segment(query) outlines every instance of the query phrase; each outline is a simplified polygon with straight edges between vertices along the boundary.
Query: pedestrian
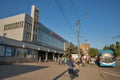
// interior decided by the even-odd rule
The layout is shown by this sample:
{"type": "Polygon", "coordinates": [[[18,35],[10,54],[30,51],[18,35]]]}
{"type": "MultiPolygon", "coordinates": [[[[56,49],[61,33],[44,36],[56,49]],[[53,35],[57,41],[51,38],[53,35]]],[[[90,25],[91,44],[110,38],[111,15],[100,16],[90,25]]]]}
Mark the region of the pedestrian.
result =
{"type": "Polygon", "coordinates": [[[71,79],[72,78],[73,80],[74,76],[74,65],[75,67],[74,62],[72,58],[72,55],[69,55],[69,60],[67,62],[67,67],[68,73],[71,79]]]}
{"type": "Polygon", "coordinates": [[[58,61],[59,63],[60,65],[61,63],[61,59],[60,57],[58,61]]]}

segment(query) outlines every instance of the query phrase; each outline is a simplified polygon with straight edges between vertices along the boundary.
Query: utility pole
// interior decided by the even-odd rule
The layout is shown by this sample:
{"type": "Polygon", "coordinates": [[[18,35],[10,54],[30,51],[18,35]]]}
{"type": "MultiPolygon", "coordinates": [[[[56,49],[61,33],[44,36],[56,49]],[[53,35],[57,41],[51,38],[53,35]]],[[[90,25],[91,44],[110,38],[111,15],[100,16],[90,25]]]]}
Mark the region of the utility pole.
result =
{"type": "Polygon", "coordinates": [[[77,20],[76,26],[77,24],[78,28],[78,32],[77,30],[78,36],[77,34],[78,42],[78,55],[79,59],[81,55],[80,52],[80,20],[77,20]]]}

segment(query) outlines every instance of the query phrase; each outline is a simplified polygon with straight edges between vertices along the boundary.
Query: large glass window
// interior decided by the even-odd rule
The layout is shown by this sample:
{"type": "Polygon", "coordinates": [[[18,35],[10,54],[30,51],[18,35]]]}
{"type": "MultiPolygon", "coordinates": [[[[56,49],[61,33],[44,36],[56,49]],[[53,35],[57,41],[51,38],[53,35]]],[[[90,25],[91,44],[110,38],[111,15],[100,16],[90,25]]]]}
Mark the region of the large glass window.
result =
{"type": "Polygon", "coordinates": [[[5,56],[15,56],[15,47],[10,46],[6,46],[5,51],[5,56]]]}
{"type": "Polygon", "coordinates": [[[12,56],[12,47],[10,46],[6,46],[5,52],[5,56],[12,56]]]}
{"type": "Polygon", "coordinates": [[[37,58],[37,56],[38,52],[35,50],[26,49],[22,48],[16,48],[15,57],[20,58],[37,58]]]}
{"type": "Polygon", "coordinates": [[[27,49],[20,48],[16,48],[15,57],[23,58],[26,57],[27,53],[27,49]]]}
{"type": "Polygon", "coordinates": [[[38,41],[41,43],[48,45],[53,46],[57,48],[63,49],[64,47],[64,42],[61,41],[57,39],[49,34],[45,32],[40,29],[38,33],[38,41]]]}
{"type": "Polygon", "coordinates": [[[30,49],[21,48],[9,46],[6,46],[5,51],[5,56],[13,57],[20,58],[37,58],[38,54],[38,51],[30,49]]]}

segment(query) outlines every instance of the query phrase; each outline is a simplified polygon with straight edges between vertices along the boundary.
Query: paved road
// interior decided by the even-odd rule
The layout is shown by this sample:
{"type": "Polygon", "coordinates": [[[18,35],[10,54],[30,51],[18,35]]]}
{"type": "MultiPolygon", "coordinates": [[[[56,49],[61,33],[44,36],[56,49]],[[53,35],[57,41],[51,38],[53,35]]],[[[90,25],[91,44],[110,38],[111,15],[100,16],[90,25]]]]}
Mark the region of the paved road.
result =
{"type": "Polygon", "coordinates": [[[103,72],[106,77],[106,80],[120,80],[120,60],[117,60],[117,66],[115,67],[100,67],[101,71],[103,72]]]}
{"type": "MultiPolygon", "coordinates": [[[[69,80],[69,76],[66,70],[66,66],[64,65],[58,65],[58,63],[54,62],[46,62],[44,63],[20,63],[12,65],[0,65],[0,80],[69,80]]],[[[86,65],[85,67],[81,67],[81,66],[76,69],[79,69],[78,75],[80,76],[78,77],[76,77],[75,80],[104,80],[103,76],[100,71],[98,67],[99,66],[93,65],[86,65]]]]}

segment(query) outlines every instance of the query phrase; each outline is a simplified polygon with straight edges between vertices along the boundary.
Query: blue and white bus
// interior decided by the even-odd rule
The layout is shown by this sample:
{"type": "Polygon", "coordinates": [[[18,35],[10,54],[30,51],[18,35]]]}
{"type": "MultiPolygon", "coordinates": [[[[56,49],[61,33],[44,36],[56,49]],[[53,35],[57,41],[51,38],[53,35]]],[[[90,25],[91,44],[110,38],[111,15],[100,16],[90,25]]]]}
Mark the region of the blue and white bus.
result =
{"type": "Polygon", "coordinates": [[[98,54],[98,62],[99,66],[108,66],[115,67],[116,65],[116,61],[114,53],[112,50],[100,50],[98,54]]]}

